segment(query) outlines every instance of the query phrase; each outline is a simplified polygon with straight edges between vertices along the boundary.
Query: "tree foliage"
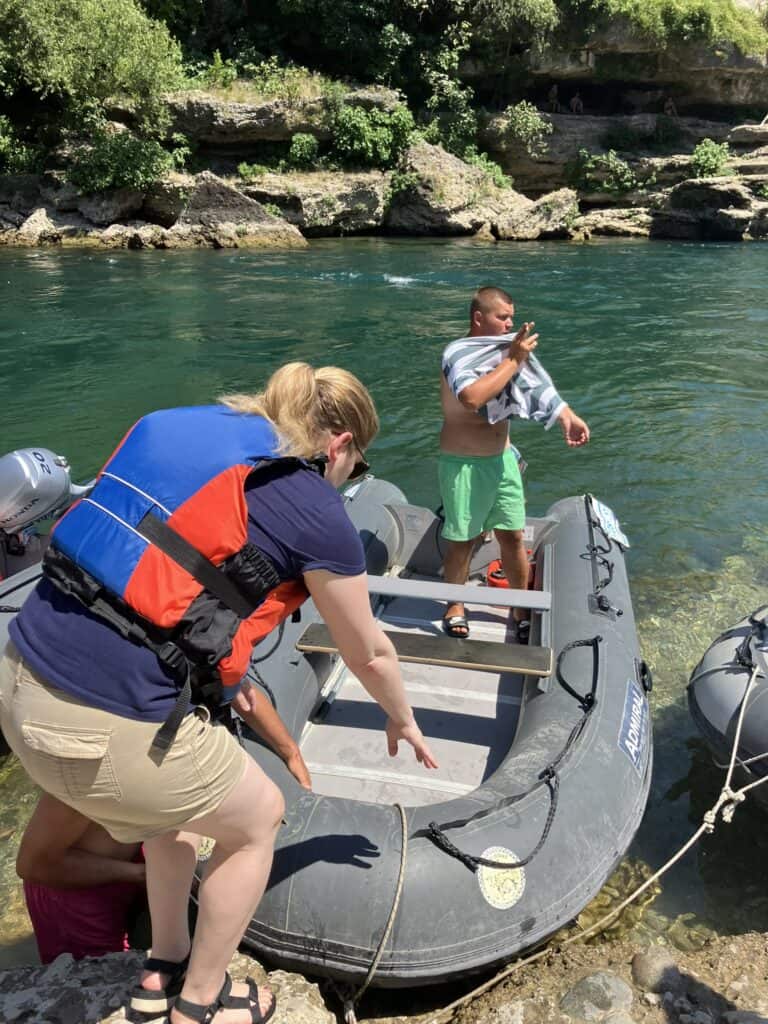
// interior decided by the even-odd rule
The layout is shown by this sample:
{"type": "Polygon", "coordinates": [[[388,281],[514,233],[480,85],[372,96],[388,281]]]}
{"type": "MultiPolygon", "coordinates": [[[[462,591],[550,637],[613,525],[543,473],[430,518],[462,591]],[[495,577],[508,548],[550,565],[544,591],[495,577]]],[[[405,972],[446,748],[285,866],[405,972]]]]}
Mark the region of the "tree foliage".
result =
{"type": "Polygon", "coordinates": [[[131,0],[0,0],[0,82],[7,96],[29,93],[61,110],[71,123],[81,123],[102,115],[108,99],[126,96],[135,107],[137,122],[146,129],[156,126],[162,111],[161,93],[181,84],[181,51],[164,24],[152,20],[131,0]]]}
{"type": "Polygon", "coordinates": [[[653,39],[658,46],[676,42],[691,43],[698,42],[713,45],[731,44],[746,54],[764,54],[768,44],[768,33],[758,14],[730,0],[570,0],[571,5],[592,21],[609,21],[622,16],[637,30],[653,39]]]}
{"type": "Polygon", "coordinates": [[[508,138],[526,150],[529,156],[535,158],[543,155],[547,149],[546,137],[553,133],[553,127],[550,121],[530,102],[524,100],[508,107],[504,113],[506,120],[506,134],[508,138]]]}

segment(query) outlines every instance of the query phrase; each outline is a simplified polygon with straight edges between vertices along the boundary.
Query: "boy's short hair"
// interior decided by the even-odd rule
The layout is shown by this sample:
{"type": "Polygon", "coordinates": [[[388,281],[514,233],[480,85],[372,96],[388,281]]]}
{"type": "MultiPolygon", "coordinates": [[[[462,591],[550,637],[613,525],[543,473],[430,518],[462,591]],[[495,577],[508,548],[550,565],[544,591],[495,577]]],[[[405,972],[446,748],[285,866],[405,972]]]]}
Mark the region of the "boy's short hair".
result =
{"type": "Polygon", "coordinates": [[[513,300],[509,294],[502,289],[495,286],[486,285],[478,288],[472,298],[470,306],[470,319],[472,319],[475,313],[479,311],[484,314],[489,312],[493,304],[500,301],[513,305],[513,300]]]}

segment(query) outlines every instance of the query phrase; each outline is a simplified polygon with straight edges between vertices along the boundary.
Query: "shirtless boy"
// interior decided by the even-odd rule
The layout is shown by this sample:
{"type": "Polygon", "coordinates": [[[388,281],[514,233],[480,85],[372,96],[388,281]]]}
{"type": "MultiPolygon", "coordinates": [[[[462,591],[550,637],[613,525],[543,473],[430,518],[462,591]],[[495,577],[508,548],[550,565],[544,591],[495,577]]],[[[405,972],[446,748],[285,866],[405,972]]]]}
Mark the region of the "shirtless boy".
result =
{"type": "MultiPolygon", "coordinates": [[[[515,452],[509,442],[509,416],[523,415],[549,425],[559,421],[568,447],[579,447],[589,442],[589,426],[561,399],[540,363],[531,359],[531,379],[522,383],[521,371],[538,344],[533,322],[524,323],[508,343],[493,340],[511,334],[515,306],[510,296],[498,287],[480,287],[471,300],[469,337],[450,344],[444,352],[441,396],[444,419],[440,437],[439,482],[445,517],[443,536],[447,542],[443,570],[446,583],[465,584],[475,543],[481,534],[492,529],[500,546],[502,566],[512,589],[526,589],[528,573],[527,557],[523,537],[525,509],[522,481],[515,452]],[[491,355],[474,356],[488,349],[491,355]]],[[[460,638],[470,635],[463,603],[451,603],[447,607],[442,626],[449,635],[460,638]]],[[[518,640],[525,643],[529,626],[526,609],[514,609],[518,640]]]]}

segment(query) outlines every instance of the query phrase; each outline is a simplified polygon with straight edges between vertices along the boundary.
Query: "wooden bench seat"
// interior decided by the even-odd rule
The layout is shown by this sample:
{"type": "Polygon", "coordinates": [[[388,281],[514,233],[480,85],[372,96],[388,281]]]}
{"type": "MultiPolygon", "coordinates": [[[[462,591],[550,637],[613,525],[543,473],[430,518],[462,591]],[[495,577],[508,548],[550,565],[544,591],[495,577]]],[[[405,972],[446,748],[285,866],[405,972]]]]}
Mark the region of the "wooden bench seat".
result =
{"type": "MultiPolygon", "coordinates": [[[[399,661],[501,673],[511,672],[540,677],[551,676],[553,663],[552,649],[547,647],[455,638],[422,633],[413,633],[385,630],[386,635],[393,642],[399,661]]],[[[296,643],[296,648],[301,652],[334,653],[338,650],[327,627],[321,623],[312,623],[304,632],[296,643]]]]}

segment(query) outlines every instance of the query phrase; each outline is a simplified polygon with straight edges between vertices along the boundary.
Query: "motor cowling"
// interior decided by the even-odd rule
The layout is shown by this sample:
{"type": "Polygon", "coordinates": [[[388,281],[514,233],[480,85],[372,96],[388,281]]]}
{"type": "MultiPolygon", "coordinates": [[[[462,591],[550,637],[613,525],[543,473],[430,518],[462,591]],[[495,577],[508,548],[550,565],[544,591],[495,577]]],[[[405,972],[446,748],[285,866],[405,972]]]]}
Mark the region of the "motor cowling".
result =
{"type": "Polygon", "coordinates": [[[76,490],[71,483],[69,464],[65,458],[45,448],[23,448],[0,457],[0,534],[14,534],[43,519],[53,516],[69,504],[76,490]]]}

